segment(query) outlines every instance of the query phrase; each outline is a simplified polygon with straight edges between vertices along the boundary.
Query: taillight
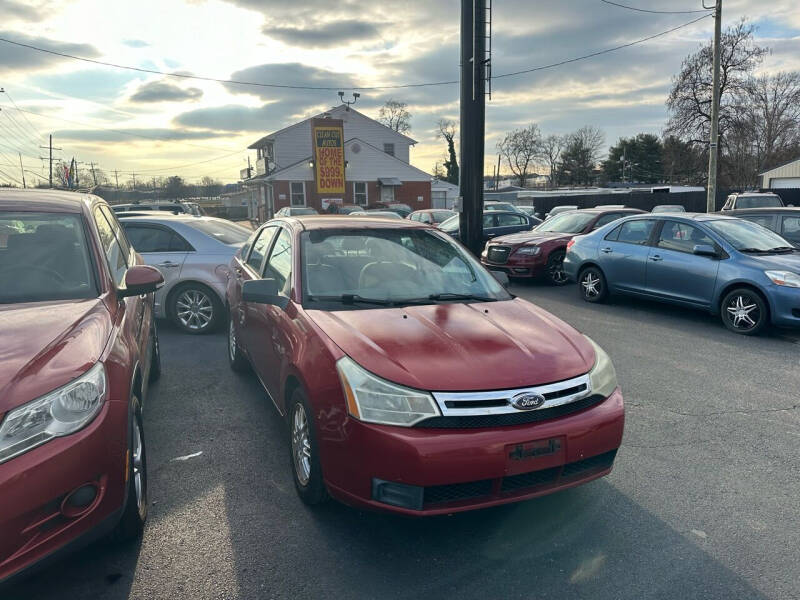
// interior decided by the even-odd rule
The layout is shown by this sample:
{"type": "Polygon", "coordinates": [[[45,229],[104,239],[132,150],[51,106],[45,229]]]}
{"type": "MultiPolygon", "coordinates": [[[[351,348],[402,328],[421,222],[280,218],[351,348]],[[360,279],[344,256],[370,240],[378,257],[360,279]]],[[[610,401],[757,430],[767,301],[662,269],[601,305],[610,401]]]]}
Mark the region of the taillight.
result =
{"type": "Polygon", "coordinates": [[[566,247],[568,252],[571,249],[575,242],[575,241],[576,240],[573,239],[569,240],[566,247]]]}

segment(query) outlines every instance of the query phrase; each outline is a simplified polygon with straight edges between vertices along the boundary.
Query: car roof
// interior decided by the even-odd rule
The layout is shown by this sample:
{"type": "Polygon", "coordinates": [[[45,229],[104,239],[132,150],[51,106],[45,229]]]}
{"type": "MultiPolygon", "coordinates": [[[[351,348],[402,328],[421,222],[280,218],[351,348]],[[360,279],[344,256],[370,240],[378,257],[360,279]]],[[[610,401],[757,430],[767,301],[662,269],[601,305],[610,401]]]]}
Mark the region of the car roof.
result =
{"type": "Polygon", "coordinates": [[[397,228],[406,229],[428,229],[429,226],[418,222],[405,219],[399,219],[383,218],[379,216],[368,216],[371,214],[366,212],[366,216],[351,217],[347,215],[306,215],[276,218],[269,222],[284,222],[297,230],[352,229],[397,228]]]}
{"type": "Polygon", "coordinates": [[[728,215],[729,210],[724,213],[700,213],[694,212],[672,213],[659,213],[655,214],[642,211],[641,215],[639,213],[625,218],[630,220],[644,218],[666,220],[670,220],[699,221],[697,222],[720,220],[736,220],[737,217],[728,215]]]}
{"type": "Polygon", "coordinates": [[[58,212],[81,212],[83,205],[100,199],[92,195],[76,192],[57,190],[49,190],[33,189],[29,190],[3,189],[0,192],[0,208],[29,211],[58,212]]]}
{"type": "Polygon", "coordinates": [[[132,215],[128,216],[124,214],[117,215],[117,218],[126,223],[131,222],[155,222],[162,221],[166,223],[185,223],[189,224],[200,221],[221,220],[217,218],[204,215],[193,215],[190,213],[165,213],[162,211],[152,211],[147,214],[136,212],[132,215]]]}
{"type": "Polygon", "coordinates": [[[782,207],[769,207],[736,209],[725,211],[725,213],[732,214],[741,214],[745,215],[750,214],[779,213],[787,213],[791,214],[800,212],[800,207],[792,207],[784,206],[782,207]]]}
{"type": "Polygon", "coordinates": [[[741,196],[778,196],[778,194],[774,192],[765,192],[752,191],[748,192],[737,192],[730,195],[738,197],[741,196]]]}

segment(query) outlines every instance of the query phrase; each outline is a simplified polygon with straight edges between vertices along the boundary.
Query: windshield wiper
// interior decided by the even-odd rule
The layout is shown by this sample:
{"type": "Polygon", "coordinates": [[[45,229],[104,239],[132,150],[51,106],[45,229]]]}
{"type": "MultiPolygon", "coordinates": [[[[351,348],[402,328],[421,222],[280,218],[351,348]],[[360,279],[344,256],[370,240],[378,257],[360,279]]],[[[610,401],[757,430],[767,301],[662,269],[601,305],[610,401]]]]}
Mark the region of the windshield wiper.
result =
{"type": "Polygon", "coordinates": [[[787,246],[778,246],[780,247],[775,247],[770,249],[769,252],[774,252],[785,253],[792,252],[797,249],[793,248],[795,247],[787,246]]]}
{"type": "Polygon", "coordinates": [[[752,248],[748,247],[746,248],[741,248],[737,249],[741,252],[746,253],[767,253],[770,251],[766,249],[752,248]]]}
{"type": "Polygon", "coordinates": [[[439,293],[437,294],[432,294],[428,296],[429,300],[439,301],[450,300],[472,300],[484,302],[493,302],[498,300],[495,298],[472,294],[446,293],[439,293]]]}
{"type": "Polygon", "coordinates": [[[768,249],[749,248],[743,248],[739,249],[740,252],[747,253],[758,253],[762,254],[779,253],[788,253],[797,250],[793,247],[787,246],[781,246],[768,249]]]}
{"type": "Polygon", "coordinates": [[[309,295],[307,297],[309,301],[330,302],[340,302],[344,304],[357,304],[355,303],[370,304],[384,306],[390,306],[395,304],[395,301],[376,298],[366,298],[356,294],[342,294],[340,295],[329,295],[325,296],[309,295]]]}

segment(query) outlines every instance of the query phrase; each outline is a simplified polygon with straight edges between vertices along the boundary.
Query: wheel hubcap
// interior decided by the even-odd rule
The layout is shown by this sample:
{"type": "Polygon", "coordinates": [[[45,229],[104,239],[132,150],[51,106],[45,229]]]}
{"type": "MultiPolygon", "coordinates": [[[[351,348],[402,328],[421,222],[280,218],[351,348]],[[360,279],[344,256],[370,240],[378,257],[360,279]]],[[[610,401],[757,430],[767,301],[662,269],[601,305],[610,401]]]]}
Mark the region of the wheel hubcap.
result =
{"type": "Polygon", "coordinates": [[[143,515],[146,508],[146,479],[145,468],[143,456],[143,448],[141,432],[138,423],[134,420],[134,426],[132,456],[133,479],[135,490],[137,506],[140,515],[143,515]]]}
{"type": "Polygon", "coordinates": [[[300,404],[296,404],[295,407],[292,422],[292,448],[295,471],[298,479],[302,486],[306,486],[310,478],[310,473],[311,467],[310,462],[311,452],[310,441],[308,431],[308,423],[304,407],[300,404]]]}
{"type": "Polygon", "coordinates": [[[729,320],[735,328],[744,330],[751,329],[756,326],[760,317],[760,312],[757,305],[752,297],[744,295],[738,295],[730,301],[727,307],[727,316],[729,320]]]}
{"type": "Polygon", "coordinates": [[[213,304],[208,295],[201,291],[197,290],[187,290],[180,294],[176,302],[176,311],[177,317],[181,324],[191,330],[201,330],[207,327],[213,318],[213,304]]]}
{"type": "Polygon", "coordinates": [[[588,297],[597,297],[600,292],[600,277],[592,273],[588,273],[584,278],[582,282],[582,286],[584,290],[584,294],[588,297]]]}
{"type": "Polygon", "coordinates": [[[566,281],[566,274],[563,268],[563,258],[554,262],[550,269],[550,276],[552,281],[556,283],[561,283],[566,281]]]}
{"type": "Polygon", "coordinates": [[[237,350],[235,327],[233,322],[231,319],[229,326],[229,348],[230,356],[231,360],[235,360],[236,356],[236,348],[237,350]]]}

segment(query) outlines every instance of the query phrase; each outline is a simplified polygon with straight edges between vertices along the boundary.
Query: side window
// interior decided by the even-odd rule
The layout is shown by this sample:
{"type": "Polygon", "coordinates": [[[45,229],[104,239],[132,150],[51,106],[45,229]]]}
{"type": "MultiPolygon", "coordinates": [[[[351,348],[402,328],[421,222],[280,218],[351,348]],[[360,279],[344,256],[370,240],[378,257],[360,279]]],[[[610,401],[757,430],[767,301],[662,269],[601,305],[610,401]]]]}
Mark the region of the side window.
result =
{"type": "Polygon", "coordinates": [[[274,245],[265,270],[264,278],[271,278],[276,280],[278,284],[278,288],[283,294],[288,295],[289,293],[292,262],[291,245],[291,235],[286,229],[282,229],[274,245]]]}
{"type": "Polygon", "coordinates": [[[429,224],[433,223],[433,219],[429,213],[420,213],[417,219],[424,223],[429,224]]]}
{"type": "Polygon", "coordinates": [[[136,251],[141,253],[164,252],[169,252],[171,248],[173,235],[171,232],[160,228],[152,227],[137,226],[130,224],[124,227],[127,234],[132,245],[136,251]]]}
{"type": "Polygon", "coordinates": [[[617,241],[618,239],[619,234],[623,226],[624,225],[620,225],[613,229],[610,233],[606,235],[604,239],[608,241],[617,241]]]}
{"type": "Polygon", "coordinates": [[[697,227],[687,224],[674,221],[665,221],[658,240],[657,245],[660,248],[686,253],[692,253],[694,246],[700,244],[715,245],[713,240],[697,227]]]}
{"type": "Polygon", "coordinates": [[[748,215],[739,217],[760,225],[773,231],[777,231],[775,220],[775,216],[763,215],[748,215]]]}
{"type": "Polygon", "coordinates": [[[484,214],[483,219],[483,228],[490,228],[495,227],[494,220],[494,216],[490,214],[484,214]]]}
{"type": "Polygon", "coordinates": [[[103,205],[100,207],[115,235],[126,257],[130,256],[131,245],[121,225],[113,211],[109,206],[103,205]]]}
{"type": "Polygon", "coordinates": [[[117,287],[122,285],[127,267],[127,262],[126,255],[121,246],[112,228],[100,207],[94,209],[94,218],[98,231],[101,244],[114,282],[117,287]]]}
{"type": "Polygon", "coordinates": [[[734,196],[729,196],[726,201],[725,205],[723,206],[723,210],[728,209],[732,209],[734,202],[734,196]]]}
{"type": "Polygon", "coordinates": [[[612,214],[607,214],[600,217],[596,222],[593,229],[597,229],[622,217],[623,215],[619,213],[610,213],[612,214]]]}
{"type": "Polygon", "coordinates": [[[264,260],[277,227],[265,227],[258,236],[254,243],[247,259],[246,263],[254,271],[260,275],[264,260]]]}
{"type": "Polygon", "coordinates": [[[655,220],[633,220],[625,223],[619,228],[617,240],[619,242],[641,245],[647,245],[653,228],[655,224],[655,220]]]}
{"type": "Polygon", "coordinates": [[[515,226],[520,225],[526,223],[526,220],[520,215],[502,213],[497,215],[498,226],[515,226]]]}
{"type": "Polygon", "coordinates": [[[800,217],[792,216],[783,216],[782,236],[787,240],[795,244],[800,244],[800,217]]]}

